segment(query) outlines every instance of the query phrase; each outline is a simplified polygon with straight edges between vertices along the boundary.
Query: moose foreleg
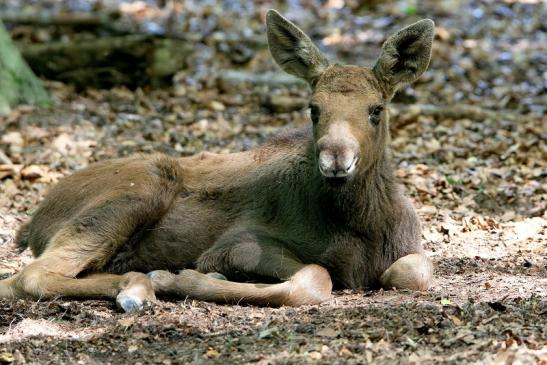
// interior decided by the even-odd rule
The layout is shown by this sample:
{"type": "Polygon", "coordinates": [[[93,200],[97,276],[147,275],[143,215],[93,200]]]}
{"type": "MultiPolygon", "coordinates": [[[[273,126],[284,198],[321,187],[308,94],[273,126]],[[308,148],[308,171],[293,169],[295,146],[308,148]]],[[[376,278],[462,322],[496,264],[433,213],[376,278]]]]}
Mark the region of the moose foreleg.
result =
{"type": "Polygon", "coordinates": [[[327,300],[331,297],[332,284],[328,271],[321,266],[304,264],[278,240],[268,237],[265,233],[242,230],[227,231],[214,245],[200,256],[196,263],[198,271],[184,270],[177,275],[164,271],[154,271],[149,274],[156,294],[190,298],[209,301],[228,303],[243,303],[276,306],[287,305],[296,306],[306,304],[316,304],[327,300]],[[277,284],[261,284],[241,283],[218,279],[218,274],[211,275],[212,272],[228,275],[241,272],[251,277],[267,277],[284,281],[277,284]]]}
{"type": "Polygon", "coordinates": [[[288,280],[277,284],[261,284],[241,283],[218,279],[194,270],[183,270],[177,275],[164,271],[154,271],[149,274],[156,294],[180,297],[187,297],[200,300],[233,304],[242,303],[271,306],[280,306],[284,305],[295,306],[320,303],[329,299],[331,295],[332,285],[330,277],[326,269],[317,265],[305,265],[288,280]]]}
{"type": "Polygon", "coordinates": [[[391,265],[383,274],[380,279],[382,286],[388,289],[392,288],[418,290],[427,290],[431,284],[433,275],[433,266],[430,260],[423,254],[410,254],[400,258],[391,265]]]}
{"type": "Polygon", "coordinates": [[[54,238],[44,253],[14,276],[0,282],[0,298],[18,298],[51,299],[60,296],[82,298],[115,298],[119,306],[126,311],[133,311],[141,308],[147,302],[155,301],[155,295],[150,281],[147,276],[141,273],[130,272],[123,275],[117,275],[102,273],[85,275],[85,271],[96,269],[97,263],[108,259],[109,250],[103,248],[99,243],[104,239],[101,235],[85,232],[79,232],[68,227],[60,231],[54,238]]]}

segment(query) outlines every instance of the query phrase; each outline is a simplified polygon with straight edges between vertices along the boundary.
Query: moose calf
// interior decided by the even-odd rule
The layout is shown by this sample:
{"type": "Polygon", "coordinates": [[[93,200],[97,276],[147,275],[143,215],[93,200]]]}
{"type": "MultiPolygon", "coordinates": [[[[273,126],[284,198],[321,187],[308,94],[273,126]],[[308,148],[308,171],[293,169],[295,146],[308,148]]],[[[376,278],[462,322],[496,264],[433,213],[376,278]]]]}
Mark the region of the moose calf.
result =
{"type": "Polygon", "coordinates": [[[156,294],[223,302],[279,306],[320,303],[329,299],[333,283],[342,289],[380,286],[426,290],[432,279],[432,266],[420,245],[420,225],[414,209],[395,181],[388,147],[389,129],[386,106],[399,85],[414,82],[426,69],[430,60],[434,26],[432,20],[420,20],[388,38],[375,65],[371,68],[330,63],[302,31],[274,10],[267,12],[267,36],[272,56],[283,70],[307,81],[311,88],[311,122],[308,127],[280,134],[261,147],[240,153],[226,154],[203,153],[192,157],[174,158],[162,155],[140,156],[99,162],[62,180],[50,191],[29,222],[22,227],[16,240],[21,250],[30,247],[36,259],[17,274],[0,282],[0,298],[113,297],[124,311],[139,310],[146,302],[154,302],[156,294]],[[226,280],[238,276],[267,279],[274,284],[253,284],[226,280]]]}

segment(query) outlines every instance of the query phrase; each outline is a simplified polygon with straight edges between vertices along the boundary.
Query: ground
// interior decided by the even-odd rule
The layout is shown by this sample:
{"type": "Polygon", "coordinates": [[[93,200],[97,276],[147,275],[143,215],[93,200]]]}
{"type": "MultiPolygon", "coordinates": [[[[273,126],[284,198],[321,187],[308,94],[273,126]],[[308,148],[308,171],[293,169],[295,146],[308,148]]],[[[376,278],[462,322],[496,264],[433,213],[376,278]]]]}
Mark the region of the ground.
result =
{"type": "MultiPolygon", "coordinates": [[[[398,176],[421,216],[424,245],[435,266],[435,281],[430,291],[338,291],[328,303],[294,308],[267,308],[213,304],[189,300],[163,301],[139,314],[122,314],[112,301],[58,299],[50,301],[0,300],[0,363],[99,364],[144,363],[224,363],[293,364],[309,363],[500,364],[547,364],[547,300],[546,187],[545,66],[545,29],[540,19],[546,14],[538,1],[479,2],[463,1],[424,2],[415,10],[411,2],[388,3],[372,10],[335,8],[345,2],[329,1],[327,5],[316,5],[318,19],[309,17],[311,10],[292,5],[286,11],[335,59],[370,66],[385,36],[405,24],[426,16],[436,20],[436,39],[430,68],[417,84],[398,93],[391,110],[393,152],[398,176]],[[440,114],[409,106],[426,104],[440,107],[477,106],[494,114],[440,114]]],[[[29,252],[17,253],[13,243],[17,229],[26,221],[49,187],[59,179],[95,161],[131,154],[157,151],[179,156],[206,150],[225,153],[254,147],[282,128],[289,128],[309,123],[305,86],[285,80],[282,87],[273,80],[241,81],[226,78],[228,68],[254,76],[276,69],[264,47],[222,41],[235,20],[227,16],[210,32],[212,41],[199,41],[186,69],[174,76],[173,87],[128,89],[123,87],[77,90],[59,82],[45,81],[56,102],[49,110],[22,105],[0,120],[0,180],[0,278],[10,276],[32,260],[29,252]]],[[[263,34],[261,6],[237,8],[231,1],[232,11],[247,15],[240,20],[244,40],[263,34]]],[[[218,8],[187,7],[199,19],[190,26],[197,33],[210,26],[218,8]]]]}

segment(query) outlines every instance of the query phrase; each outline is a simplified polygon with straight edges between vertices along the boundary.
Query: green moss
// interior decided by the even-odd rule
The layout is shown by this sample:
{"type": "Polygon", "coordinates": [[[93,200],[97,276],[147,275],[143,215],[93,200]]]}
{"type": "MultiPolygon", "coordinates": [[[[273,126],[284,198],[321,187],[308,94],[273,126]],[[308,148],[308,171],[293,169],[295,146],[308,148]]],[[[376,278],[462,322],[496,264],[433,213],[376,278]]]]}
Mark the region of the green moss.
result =
{"type": "Polygon", "coordinates": [[[4,114],[10,111],[10,107],[21,103],[32,104],[42,106],[48,106],[51,100],[49,94],[43,87],[40,80],[34,74],[26,63],[13,43],[9,35],[0,20],[0,48],[2,51],[0,54],[0,114],[4,114]]]}

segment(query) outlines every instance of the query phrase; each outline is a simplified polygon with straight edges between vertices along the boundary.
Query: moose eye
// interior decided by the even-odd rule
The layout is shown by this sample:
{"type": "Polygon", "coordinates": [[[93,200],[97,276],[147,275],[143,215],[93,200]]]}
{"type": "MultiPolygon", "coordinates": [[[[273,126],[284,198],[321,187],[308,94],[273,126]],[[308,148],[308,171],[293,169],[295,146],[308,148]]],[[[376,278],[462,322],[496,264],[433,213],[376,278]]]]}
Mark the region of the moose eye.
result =
{"type": "Polygon", "coordinates": [[[320,116],[320,110],[317,104],[310,104],[310,114],[313,124],[317,124],[319,120],[320,116]]]}
{"type": "Polygon", "coordinates": [[[369,108],[369,120],[374,126],[378,125],[381,119],[381,114],[384,109],[385,108],[381,105],[374,105],[369,108]]]}

